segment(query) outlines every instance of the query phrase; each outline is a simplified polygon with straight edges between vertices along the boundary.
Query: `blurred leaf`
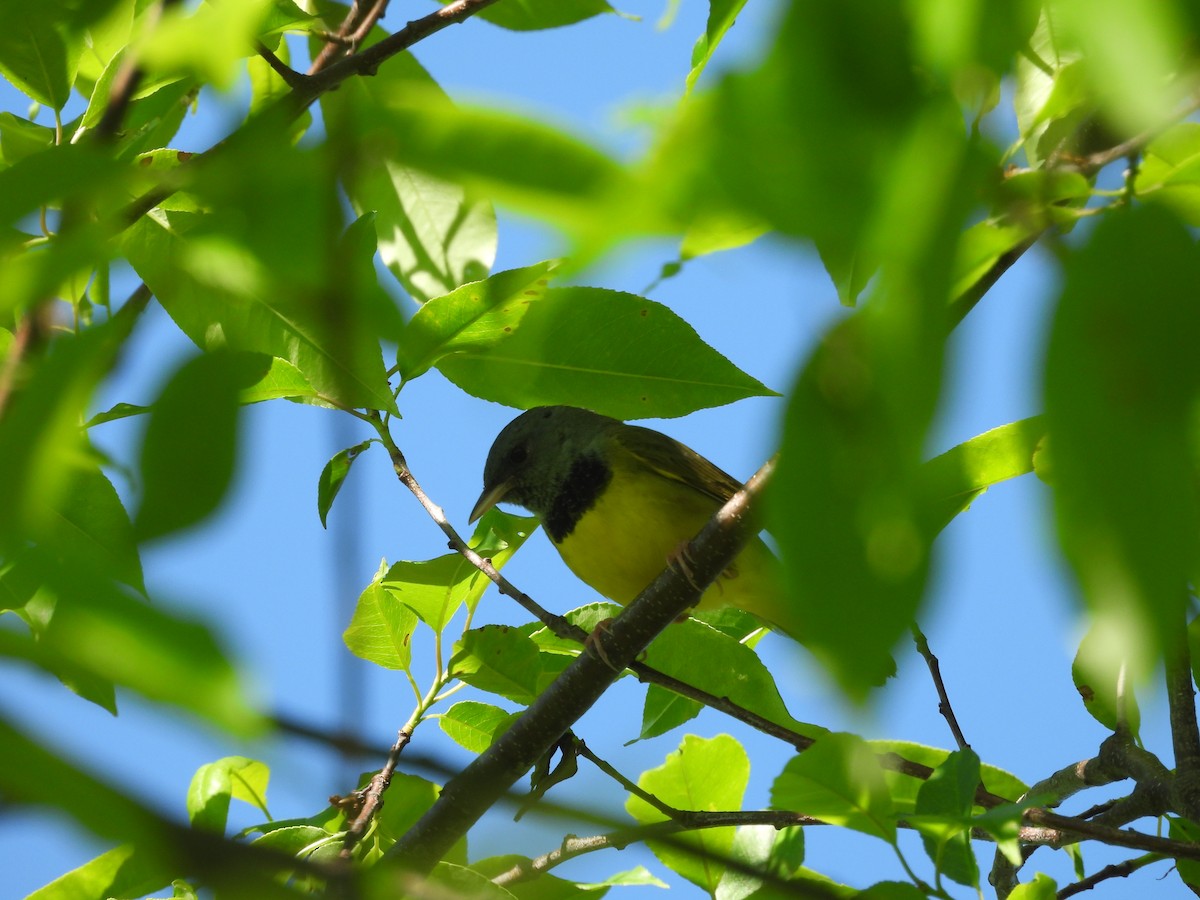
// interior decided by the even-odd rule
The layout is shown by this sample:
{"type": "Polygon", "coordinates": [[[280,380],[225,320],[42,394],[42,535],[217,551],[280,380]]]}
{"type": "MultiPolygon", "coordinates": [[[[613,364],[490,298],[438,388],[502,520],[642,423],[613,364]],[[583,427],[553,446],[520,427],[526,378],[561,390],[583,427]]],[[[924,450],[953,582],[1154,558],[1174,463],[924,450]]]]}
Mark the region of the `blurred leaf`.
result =
{"type": "Polygon", "coordinates": [[[202,625],[125,595],[116,587],[60,570],[46,574],[45,583],[57,598],[53,616],[34,658],[43,658],[68,674],[74,669],[127,686],[148,699],[183,707],[231,731],[246,734],[262,727],[261,717],[250,707],[236,673],[211,631],[202,625]]]}
{"type": "Polygon", "coordinates": [[[827,733],[825,729],[796,720],[787,711],[771,673],[753,650],[737,639],[692,619],[670,625],[650,645],[644,653],[645,664],[719,697],[725,697],[773,722],[812,738],[827,733]]]}
{"type": "Polygon", "coordinates": [[[401,377],[407,381],[419,376],[449,354],[485,350],[500,342],[518,325],[532,302],[544,296],[556,261],[546,261],[527,267],[499,272],[484,280],[467,284],[425,303],[413,316],[401,333],[397,354],[401,377]]]}
{"type": "Polygon", "coordinates": [[[1110,617],[1102,617],[1093,622],[1081,641],[1071,668],[1072,679],[1088,713],[1107,728],[1114,731],[1123,725],[1136,738],[1140,728],[1140,710],[1135,691],[1135,674],[1130,668],[1126,647],[1127,635],[1112,626],[1119,624],[1110,617]]]}
{"type": "Polygon", "coordinates": [[[739,369],[700,338],[688,323],[661,304],[627,293],[588,287],[568,287],[548,289],[542,297],[521,301],[529,306],[505,338],[498,317],[487,324],[499,342],[479,350],[458,353],[442,359],[437,368],[454,384],[473,395],[519,408],[567,403],[619,418],[671,417],[753,396],[769,396],[774,392],[739,369]]]}
{"type": "MultiPolygon", "coordinates": [[[[488,199],[468,193],[460,184],[435,177],[402,164],[397,138],[389,118],[379,113],[417,90],[427,97],[429,104],[449,107],[450,101],[411,53],[396,55],[370,79],[351,79],[319,99],[338,157],[344,185],[356,213],[373,212],[381,259],[411,297],[419,303],[486,276],[495,258],[497,238],[495,214],[488,199]]],[[[363,46],[369,47],[383,36],[383,30],[375,27],[363,46]]]]}
{"type": "Polygon", "coordinates": [[[47,150],[54,145],[54,129],[16,116],[9,112],[0,112],[0,161],[7,165],[11,165],[29,156],[47,150]]]}
{"type": "MultiPolygon", "coordinates": [[[[638,780],[638,786],[669,806],[678,809],[703,811],[740,809],[750,773],[750,761],[741,744],[729,735],[719,735],[709,740],[688,734],[660,767],[644,771],[638,780]]],[[[715,891],[726,869],[724,860],[729,857],[735,839],[735,828],[706,829],[678,834],[671,844],[647,841],[648,845],[663,864],[711,894],[715,891]]],[[[626,810],[638,822],[645,824],[667,820],[667,816],[637,796],[630,796],[626,802],[626,810]]]]}
{"type": "Polygon", "coordinates": [[[18,0],[0,0],[0,70],[15,86],[38,102],[55,109],[62,109],[69,98],[83,44],[83,35],[67,28],[66,5],[59,0],[45,0],[32,4],[18,0]]]}
{"type": "Polygon", "coordinates": [[[1184,620],[1187,587],[1200,557],[1200,487],[1192,442],[1193,411],[1200,396],[1200,371],[1193,356],[1200,339],[1200,315],[1191,286],[1200,280],[1200,255],[1190,234],[1159,208],[1141,207],[1103,218],[1086,245],[1071,256],[1050,336],[1045,375],[1046,420],[1053,437],[1055,504],[1061,542],[1094,613],[1109,620],[1110,633],[1124,638],[1124,656],[1136,677],[1145,672],[1160,649],[1173,646],[1184,620]]]}
{"type": "Polygon", "coordinates": [[[239,389],[259,379],[270,361],[266,358],[216,352],[201,355],[181,365],[154,403],[139,456],[144,495],[135,520],[135,529],[140,539],[151,539],[194,525],[212,514],[220,505],[233,478],[237,452],[239,389]]]}
{"type": "MultiPolygon", "coordinates": [[[[1147,145],[1135,173],[1134,185],[1138,196],[1164,202],[1191,226],[1200,223],[1200,123],[1181,122],[1166,130],[1147,145]]],[[[0,130],[0,141],[4,136],[0,130]]]]}
{"type": "Polygon", "coordinates": [[[999,426],[958,445],[925,463],[919,471],[921,489],[934,530],[938,531],[955,516],[969,508],[972,502],[994,484],[1032,471],[1034,454],[1045,438],[1045,424],[1042,417],[1036,416],[999,426]]]}
{"type": "Polygon", "coordinates": [[[775,42],[756,71],[727,76],[716,88],[712,105],[692,109],[687,115],[710,119],[700,132],[702,150],[711,143],[714,153],[704,178],[716,182],[708,188],[783,231],[813,237],[823,255],[834,250],[845,260],[860,242],[868,216],[880,192],[878,179],[887,169],[879,162],[893,158],[920,96],[909,51],[913,42],[903,5],[853,0],[834,4],[795,4],[788,7],[775,33],[775,42]]]}
{"type": "Polygon", "coordinates": [[[487,749],[494,741],[519,715],[489,704],[473,701],[462,701],[451,706],[438,720],[442,730],[458,744],[471,752],[480,753],[487,749]]]}
{"type": "MultiPolygon", "coordinates": [[[[867,743],[876,754],[894,753],[906,759],[935,769],[944,764],[951,754],[948,750],[906,741],[884,740],[872,740],[867,743]]],[[[915,811],[919,791],[924,782],[885,768],[884,774],[888,784],[894,807],[899,814],[907,814],[915,811]]],[[[1028,792],[1028,785],[1007,771],[986,764],[981,766],[981,779],[985,789],[999,796],[1014,799],[1028,792]]]]}
{"type": "Polygon", "coordinates": [[[952,262],[967,209],[964,198],[970,174],[980,161],[961,139],[961,121],[953,121],[942,107],[933,107],[915,119],[888,156],[889,181],[883,182],[867,248],[881,263],[877,284],[865,308],[833,326],[805,365],[794,386],[785,419],[779,469],[766,505],[772,532],[778,540],[795,603],[795,630],[850,696],[861,699],[895,669],[889,650],[912,623],[923,598],[934,534],[924,519],[919,470],[940,391],[952,262]]]}
{"type": "Polygon", "coordinates": [[[531,703],[538,693],[541,663],[537,645],[528,637],[508,626],[490,625],[467,631],[455,645],[454,652],[449,664],[451,674],[478,689],[498,694],[523,705],[531,703]]]}
{"type": "Polygon", "coordinates": [[[750,873],[743,869],[730,867],[723,873],[713,900],[744,900],[751,897],[764,900],[773,895],[770,888],[765,895],[758,894],[765,881],[751,872],[756,870],[765,872],[787,881],[801,868],[804,857],[804,832],[802,826],[779,828],[764,826],[742,826],[737,829],[731,851],[731,857],[751,869],[750,873]]]}
{"type": "Polygon", "coordinates": [[[130,519],[115,489],[98,467],[82,466],[72,472],[60,503],[56,509],[47,512],[48,530],[42,538],[44,546],[50,546],[64,564],[120,581],[145,593],[141,563],[130,519]]]}
{"type": "Polygon", "coordinates": [[[353,463],[361,453],[370,447],[373,442],[368,439],[352,447],[341,450],[330,459],[321,472],[318,483],[318,512],[323,527],[327,527],[326,522],[327,515],[348,474],[353,463]]]}
{"type": "Polygon", "coordinates": [[[169,863],[146,852],[140,852],[133,844],[124,844],[106,852],[57,878],[48,884],[28,895],[24,900],[62,900],[72,898],[140,897],[166,886],[175,873],[169,863]]]}
{"type": "MultiPolygon", "coordinates": [[[[284,360],[259,354],[238,352],[229,354],[236,368],[244,369],[248,378],[266,366],[262,376],[239,391],[239,400],[242,405],[283,398],[299,400],[319,401],[319,396],[295,367],[284,360]]],[[[108,410],[95,414],[86,422],[85,427],[90,428],[102,424],[152,412],[153,407],[141,406],[122,402],[116,404],[108,410]]]]}
{"type": "Polygon", "coordinates": [[[1176,116],[1179,104],[1188,95],[1187,78],[1180,78],[1182,61],[1187,57],[1185,30],[1176,3],[1171,0],[1142,0],[1135,9],[1120,0],[1057,0],[1053,5],[1055,30],[1079,48],[1090,86],[1101,102],[1105,117],[1130,134],[1158,127],[1176,116]]]}
{"type": "Polygon", "coordinates": [[[0,546],[14,542],[21,546],[30,536],[47,533],[61,514],[67,490],[80,469],[95,466],[87,456],[80,424],[93,391],[101,381],[132,324],[132,315],[119,315],[108,322],[76,336],[63,336],[53,341],[49,353],[37,363],[20,389],[11,398],[0,433],[0,512],[0,546]]]}
{"type": "Polygon", "coordinates": [[[356,655],[385,668],[407,670],[411,662],[411,638],[417,624],[417,615],[407,606],[399,602],[393,594],[382,586],[386,563],[384,563],[376,577],[364,590],[360,596],[350,622],[343,635],[344,644],[356,655]]]}
{"type": "Polygon", "coordinates": [[[393,774],[387,802],[379,812],[376,821],[380,846],[385,849],[406,833],[435,802],[441,789],[435,784],[421,777],[406,773],[398,772],[393,774]]]}
{"type": "MultiPolygon", "coordinates": [[[[377,339],[364,329],[357,296],[349,292],[339,302],[337,322],[328,320],[334,310],[313,295],[314,284],[278,284],[275,278],[317,279],[333,271],[322,271],[322,263],[338,259],[337,242],[308,251],[308,238],[288,245],[289,234],[277,231],[273,240],[263,240],[264,259],[247,254],[246,248],[233,241],[234,234],[203,233],[218,226],[200,213],[160,210],[143,218],[125,232],[121,242],[128,259],[184,333],[202,348],[250,351],[281,358],[298,369],[318,397],[333,404],[395,410],[377,339]],[[303,267],[291,264],[285,256],[306,257],[303,267]]],[[[293,210],[285,205],[279,215],[292,220],[287,227],[304,229],[308,213],[317,214],[316,207],[293,210]]],[[[344,273],[336,274],[339,289],[348,287],[344,273]]],[[[269,209],[280,209],[268,199],[262,199],[269,209]]],[[[312,226],[316,237],[326,230],[312,226]]],[[[262,226],[266,231],[275,228],[269,221],[262,226]]],[[[235,209],[242,204],[239,200],[227,208],[235,209]]]]}
{"type": "Polygon", "coordinates": [[[269,774],[269,768],[262,762],[244,757],[234,756],[224,758],[200,767],[193,776],[187,795],[188,816],[193,827],[223,834],[226,828],[229,805],[233,797],[252,804],[267,816],[265,798],[269,774]]]}
{"type": "MultiPolygon", "coordinates": [[[[405,90],[376,97],[377,105],[372,110],[371,148],[377,158],[428,173],[443,181],[460,185],[468,198],[486,197],[555,224],[592,252],[618,237],[666,232],[671,226],[655,194],[633,178],[611,156],[565,132],[518,115],[484,108],[467,108],[447,103],[441,89],[422,88],[415,82],[405,90]]],[[[339,129],[341,121],[331,116],[328,120],[332,133],[339,129]]],[[[344,134],[357,134],[361,129],[350,121],[344,134]]]]}
{"type": "Polygon", "coordinates": [[[140,47],[140,61],[151,72],[163,74],[186,74],[224,90],[232,88],[237,75],[238,62],[253,53],[253,40],[261,35],[271,7],[271,0],[225,0],[192,7],[187,5],[173,6],[164,11],[156,28],[149,34],[140,47]]]}
{"type": "Polygon", "coordinates": [[[862,739],[850,734],[832,733],[820,737],[812,747],[792,759],[776,779],[771,792],[771,807],[817,817],[829,823],[846,827],[895,843],[896,837],[896,821],[886,781],[877,758],[862,739]]]}

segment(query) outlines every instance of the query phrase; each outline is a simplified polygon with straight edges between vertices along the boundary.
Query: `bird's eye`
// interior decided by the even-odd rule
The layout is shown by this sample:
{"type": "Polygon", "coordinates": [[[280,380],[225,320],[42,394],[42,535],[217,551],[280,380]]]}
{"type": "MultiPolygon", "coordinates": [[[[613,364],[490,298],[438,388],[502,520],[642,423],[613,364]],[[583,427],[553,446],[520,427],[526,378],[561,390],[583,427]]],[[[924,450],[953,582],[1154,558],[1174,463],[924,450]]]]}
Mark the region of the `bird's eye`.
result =
{"type": "Polygon", "coordinates": [[[528,456],[528,451],[525,445],[517,445],[512,451],[509,456],[510,462],[514,465],[520,465],[524,463],[528,456]]]}

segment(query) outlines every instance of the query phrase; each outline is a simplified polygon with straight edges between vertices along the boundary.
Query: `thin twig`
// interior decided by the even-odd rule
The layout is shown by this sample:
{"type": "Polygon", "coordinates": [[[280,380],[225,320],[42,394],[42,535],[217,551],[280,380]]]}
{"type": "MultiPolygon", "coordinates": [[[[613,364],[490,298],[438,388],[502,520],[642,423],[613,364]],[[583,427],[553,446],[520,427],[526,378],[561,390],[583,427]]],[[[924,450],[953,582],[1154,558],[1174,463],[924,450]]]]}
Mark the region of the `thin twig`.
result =
{"type": "Polygon", "coordinates": [[[926,637],[917,624],[913,622],[912,629],[913,637],[918,651],[926,663],[939,698],[938,711],[946,720],[959,750],[969,749],[970,745],[966,740],[957,720],[941,675],[939,660],[931,651],[926,637]]]}
{"type": "Polygon", "coordinates": [[[412,727],[408,725],[399,730],[397,740],[390,750],[384,766],[370,780],[367,786],[353,795],[357,811],[353,821],[349,824],[343,846],[339,854],[340,858],[350,861],[354,846],[365,832],[371,820],[382,804],[384,794],[389,786],[393,774],[399,762],[401,754],[410,741],[412,734],[412,727]]]}
{"type": "Polygon", "coordinates": [[[280,77],[292,90],[299,89],[307,80],[307,76],[294,70],[280,59],[277,55],[259,41],[254,47],[257,53],[280,77]]]}
{"type": "Polygon", "coordinates": [[[354,0],[349,11],[335,34],[326,36],[326,44],[312,63],[307,74],[312,75],[328,66],[340,53],[353,52],[385,12],[389,0],[374,0],[369,9],[364,10],[364,5],[358,0],[354,0]]]}
{"type": "Polygon", "coordinates": [[[592,752],[581,738],[574,737],[575,747],[578,754],[586,759],[619,784],[629,793],[656,809],[672,820],[680,820],[684,812],[662,801],[654,795],[646,791],[623,775],[610,764],[592,752]]]}
{"type": "Polygon", "coordinates": [[[1059,890],[1056,896],[1057,900],[1064,900],[1075,895],[1092,889],[1104,881],[1116,878],[1125,878],[1148,865],[1165,859],[1161,854],[1150,853],[1120,863],[1107,866],[1088,876],[1059,890]]]}

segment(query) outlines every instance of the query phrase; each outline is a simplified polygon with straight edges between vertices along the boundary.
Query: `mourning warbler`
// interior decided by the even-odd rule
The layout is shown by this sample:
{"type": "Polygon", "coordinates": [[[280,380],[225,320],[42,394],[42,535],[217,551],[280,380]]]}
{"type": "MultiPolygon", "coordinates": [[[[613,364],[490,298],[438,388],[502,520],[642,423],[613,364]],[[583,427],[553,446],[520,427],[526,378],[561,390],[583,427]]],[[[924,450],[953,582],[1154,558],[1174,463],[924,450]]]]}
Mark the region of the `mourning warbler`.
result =
{"type": "MultiPolygon", "coordinates": [[[[485,463],[483,491],[471,514],[472,523],[499,502],[516,504],[535,514],[568,567],[582,580],[608,599],[625,605],[633,600],[739,488],[740,483],[690,448],[661,433],[578,408],[555,406],[530,409],[513,420],[496,438],[485,463]]],[[[729,605],[751,613],[778,629],[791,631],[778,559],[760,538],[753,538],[722,576],[704,592],[697,609],[709,609],[729,605]]]]}

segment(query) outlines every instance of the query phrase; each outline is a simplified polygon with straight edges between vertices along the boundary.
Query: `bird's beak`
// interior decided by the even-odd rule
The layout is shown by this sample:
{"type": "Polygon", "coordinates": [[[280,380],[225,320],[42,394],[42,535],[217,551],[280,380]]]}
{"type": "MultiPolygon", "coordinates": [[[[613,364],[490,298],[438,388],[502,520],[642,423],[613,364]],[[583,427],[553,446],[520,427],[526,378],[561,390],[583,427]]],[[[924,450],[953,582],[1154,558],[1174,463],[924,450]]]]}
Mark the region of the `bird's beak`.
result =
{"type": "Polygon", "coordinates": [[[509,482],[505,480],[494,486],[486,488],[476,503],[470,515],[469,524],[473,524],[498,503],[503,501],[511,486],[509,482]]]}

